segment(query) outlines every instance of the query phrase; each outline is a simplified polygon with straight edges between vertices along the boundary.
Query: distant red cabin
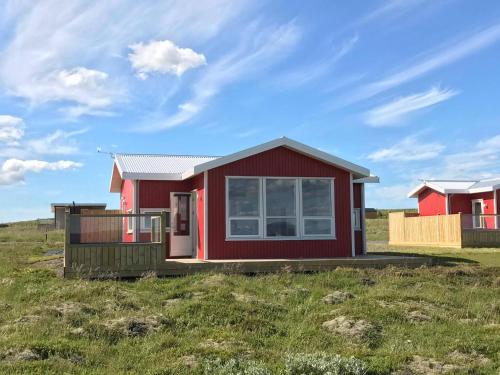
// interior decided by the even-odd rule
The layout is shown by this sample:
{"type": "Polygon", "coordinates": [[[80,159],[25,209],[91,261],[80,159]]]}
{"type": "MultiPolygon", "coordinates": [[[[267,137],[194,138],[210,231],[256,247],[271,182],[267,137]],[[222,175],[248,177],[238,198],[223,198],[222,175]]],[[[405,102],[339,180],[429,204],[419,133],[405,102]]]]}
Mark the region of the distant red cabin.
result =
{"type": "MultiPolygon", "coordinates": [[[[153,213],[165,211],[169,214],[166,257],[191,257],[199,259],[246,259],[351,257],[365,253],[364,183],[378,182],[378,178],[370,175],[369,170],[329,154],[286,138],[281,138],[223,157],[201,156],[117,154],[114,161],[110,191],[120,193],[120,208],[127,213],[153,213]]],[[[137,225],[126,223],[125,242],[147,237],[148,221],[137,225]]]]}
{"type": "Polygon", "coordinates": [[[498,229],[499,225],[497,217],[487,215],[496,215],[500,214],[500,210],[497,203],[500,198],[500,179],[491,179],[487,180],[427,180],[423,182],[408,194],[409,197],[418,199],[419,215],[424,216],[443,215],[460,213],[465,214],[472,215],[472,226],[487,229],[498,229]]]}

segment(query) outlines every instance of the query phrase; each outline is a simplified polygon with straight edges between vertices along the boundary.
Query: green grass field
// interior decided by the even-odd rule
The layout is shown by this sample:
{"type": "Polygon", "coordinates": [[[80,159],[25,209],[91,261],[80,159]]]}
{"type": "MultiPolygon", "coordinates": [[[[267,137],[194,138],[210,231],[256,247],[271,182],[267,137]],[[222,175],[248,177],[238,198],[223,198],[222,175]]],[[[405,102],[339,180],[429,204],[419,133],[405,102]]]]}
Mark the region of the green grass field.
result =
{"type": "Polygon", "coordinates": [[[43,256],[48,249],[62,249],[62,232],[51,232],[47,243],[44,234],[36,231],[33,223],[22,223],[0,230],[0,373],[165,374],[324,374],[328,373],[359,374],[413,374],[440,373],[463,374],[498,374],[500,362],[500,251],[492,249],[389,249],[382,241],[387,240],[387,222],[383,219],[369,220],[368,237],[371,251],[414,254],[427,253],[446,262],[447,266],[413,269],[393,267],[379,270],[338,269],[334,271],[311,274],[293,274],[285,272],[258,276],[205,274],[183,277],[158,279],[151,274],[135,281],[61,279],[60,274],[61,256],[43,256]]]}

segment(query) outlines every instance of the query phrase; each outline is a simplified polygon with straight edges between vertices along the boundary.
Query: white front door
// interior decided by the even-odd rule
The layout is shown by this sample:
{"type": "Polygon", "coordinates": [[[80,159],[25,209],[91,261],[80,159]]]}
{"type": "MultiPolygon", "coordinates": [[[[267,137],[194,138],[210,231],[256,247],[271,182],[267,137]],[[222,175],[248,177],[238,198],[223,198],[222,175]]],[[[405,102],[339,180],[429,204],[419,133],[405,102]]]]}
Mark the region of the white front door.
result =
{"type": "Polygon", "coordinates": [[[173,257],[192,256],[193,250],[192,232],[191,201],[191,193],[171,193],[171,219],[170,242],[170,256],[173,257]]]}
{"type": "Polygon", "coordinates": [[[483,214],[483,201],[481,200],[473,200],[472,203],[473,226],[473,228],[481,228],[482,226],[483,217],[479,216],[483,214]]]}

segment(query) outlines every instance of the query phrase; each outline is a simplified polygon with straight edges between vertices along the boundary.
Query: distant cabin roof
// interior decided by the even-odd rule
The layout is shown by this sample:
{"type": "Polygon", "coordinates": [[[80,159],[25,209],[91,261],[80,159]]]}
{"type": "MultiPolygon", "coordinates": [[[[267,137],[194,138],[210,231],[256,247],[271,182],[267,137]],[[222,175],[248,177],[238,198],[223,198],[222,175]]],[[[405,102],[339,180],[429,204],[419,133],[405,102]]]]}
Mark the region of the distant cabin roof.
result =
{"type": "Polygon", "coordinates": [[[427,188],[434,190],[443,194],[468,194],[492,191],[500,188],[500,178],[493,178],[495,179],[475,180],[425,180],[407,194],[409,198],[417,198],[420,192],[427,188]]]}
{"type": "Polygon", "coordinates": [[[111,179],[110,192],[119,192],[122,180],[128,179],[133,180],[183,180],[211,169],[260,153],[278,147],[285,147],[343,169],[352,172],[354,180],[358,178],[358,182],[378,182],[378,176],[370,176],[370,170],[317,149],[308,146],[285,137],[276,139],[226,156],[165,155],[159,154],[116,154],[111,179]]]}
{"type": "Polygon", "coordinates": [[[56,207],[74,207],[72,206],[79,207],[86,207],[101,208],[105,208],[107,204],[105,203],[82,203],[73,202],[69,203],[51,203],[51,207],[52,213],[56,207]]]}

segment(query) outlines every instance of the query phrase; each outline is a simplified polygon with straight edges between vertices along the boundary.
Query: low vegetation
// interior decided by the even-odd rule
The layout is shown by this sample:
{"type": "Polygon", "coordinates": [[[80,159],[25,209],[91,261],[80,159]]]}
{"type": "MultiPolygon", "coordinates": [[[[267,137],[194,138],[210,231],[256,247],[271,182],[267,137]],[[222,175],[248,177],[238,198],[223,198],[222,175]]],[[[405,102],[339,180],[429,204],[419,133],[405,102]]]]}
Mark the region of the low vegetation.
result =
{"type": "MultiPolygon", "coordinates": [[[[55,250],[62,249],[62,233],[51,232],[45,242],[45,234],[37,232],[32,222],[0,228],[0,373],[171,374],[408,374],[498,374],[500,361],[500,275],[497,260],[500,256],[499,250],[427,250],[435,257],[446,261],[445,265],[428,268],[338,269],[334,271],[309,274],[294,274],[286,272],[257,276],[210,274],[158,279],[151,273],[136,281],[62,279],[59,275],[62,260],[55,250]]],[[[381,241],[370,245],[377,252],[424,252],[428,249],[389,249],[375,233],[384,232],[384,222],[371,220],[368,240],[381,241]]]]}

